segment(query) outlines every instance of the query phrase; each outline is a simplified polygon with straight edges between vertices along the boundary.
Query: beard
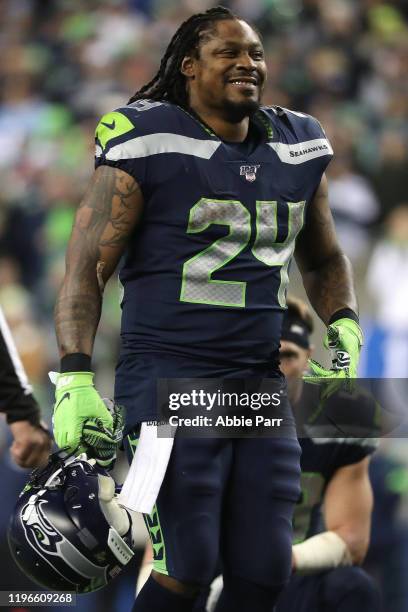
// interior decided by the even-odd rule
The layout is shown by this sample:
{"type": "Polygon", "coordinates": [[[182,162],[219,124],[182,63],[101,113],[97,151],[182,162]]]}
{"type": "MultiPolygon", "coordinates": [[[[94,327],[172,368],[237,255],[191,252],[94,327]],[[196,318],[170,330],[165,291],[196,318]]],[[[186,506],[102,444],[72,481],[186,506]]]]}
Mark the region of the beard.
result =
{"type": "Polygon", "coordinates": [[[225,116],[226,120],[231,123],[237,123],[241,122],[244,118],[252,116],[255,112],[259,110],[261,104],[260,100],[249,99],[238,102],[232,101],[227,99],[223,101],[223,106],[222,106],[225,116]]]}

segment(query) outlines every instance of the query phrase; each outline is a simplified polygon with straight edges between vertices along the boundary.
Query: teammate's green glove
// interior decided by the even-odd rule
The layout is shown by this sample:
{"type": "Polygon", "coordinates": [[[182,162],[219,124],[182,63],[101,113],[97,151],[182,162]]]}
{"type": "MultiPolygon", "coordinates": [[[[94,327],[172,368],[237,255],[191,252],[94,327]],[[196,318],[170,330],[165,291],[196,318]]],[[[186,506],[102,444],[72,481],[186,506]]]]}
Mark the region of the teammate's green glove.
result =
{"type": "Polygon", "coordinates": [[[314,382],[318,379],[327,378],[339,379],[356,378],[361,347],[363,344],[363,334],[361,329],[357,323],[352,319],[346,318],[342,318],[328,326],[326,336],[324,340],[324,346],[330,350],[332,355],[332,369],[326,369],[317,362],[313,360],[309,360],[309,365],[312,373],[304,377],[305,381],[314,382]]]}
{"type": "Polygon", "coordinates": [[[123,424],[123,418],[113,410],[109,410],[93,385],[93,372],[67,372],[57,375],[55,382],[56,386],[55,403],[53,419],[54,434],[57,445],[69,452],[79,451],[84,452],[93,457],[102,465],[109,465],[116,456],[116,447],[121,435],[123,424]]]}

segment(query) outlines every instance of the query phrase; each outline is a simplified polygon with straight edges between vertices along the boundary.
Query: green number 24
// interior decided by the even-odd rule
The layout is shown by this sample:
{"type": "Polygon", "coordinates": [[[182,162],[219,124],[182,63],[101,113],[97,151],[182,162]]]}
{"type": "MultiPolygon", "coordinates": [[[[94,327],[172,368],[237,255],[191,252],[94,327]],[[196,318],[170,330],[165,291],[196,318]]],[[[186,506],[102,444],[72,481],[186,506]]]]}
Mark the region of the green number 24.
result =
{"type": "MultiPolygon", "coordinates": [[[[183,266],[183,277],[179,301],[233,307],[245,307],[246,281],[213,280],[212,275],[239,255],[249,243],[251,236],[251,217],[246,207],[239,200],[217,200],[202,198],[190,209],[187,233],[197,233],[205,231],[211,224],[226,225],[229,229],[228,234],[216,240],[210,245],[186,261],[183,266]]],[[[254,257],[269,267],[280,267],[281,284],[278,293],[278,299],[281,306],[285,305],[285,294],[288,281],[288,269],[295,245],[295,240],[303,225],[305,202],[288,203],[288,230],[284,240],[278,242],[278,201],[256,201],[256,235],[252,250],[254,257]]]]}

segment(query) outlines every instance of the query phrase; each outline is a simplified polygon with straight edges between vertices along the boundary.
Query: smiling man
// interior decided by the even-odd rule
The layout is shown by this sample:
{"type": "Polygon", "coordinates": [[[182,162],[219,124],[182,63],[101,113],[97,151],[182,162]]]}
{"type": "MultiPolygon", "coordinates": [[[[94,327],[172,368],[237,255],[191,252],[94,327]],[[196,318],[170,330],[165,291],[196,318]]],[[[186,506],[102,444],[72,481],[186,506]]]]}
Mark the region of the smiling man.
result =
{"type": "MultiPolygon", "coordinates": [[[[130,456],[138,444],[133,470],[143,447],[144,473],[165,473],[153,510],[146,516],[154,551],[154,571],[135,602],[135,612],[191,612],[200,589],[211,583],[221,555],[225,587],[216,610],[226,612],[268,612],[291,574],[291,518],[299,493],[299,446],[288,401],[281,400],[286,436],[254,439],[187,439],[176,435],[171,453],[160,455],[157,440],[150,441],[147,422],[157,418],[156,380],[163,378],[271,378],[284,383],[277,363],[290,260],[295,252],[311,302],[328,327],[327,340],[334,353],[336,371],[319,369],[320,375],[347,376],[355,374],[362,339],[349,263],[338,247],[328,206],[324,172],[333,152],[319,123],[312,117],[277,107],[260,106],[267,70],[261,40],[253,27],[221,6],[190,17],[175,33],[162,59],[158,73],[122,107],[102,118],[96,130],[96,172],[77,214],[67,253],[67,270],[56,308],[56,327],[61,356],[61,375],[57,382],[54,427],[57,443],[73,450],[81,444],[84,423],[90,420],[96,458],[114,425],[93,384],[91,357],[101,309],[103,287],[124,254],[120,277],[124,289],[121,332],[122,346],[116,373],[115,399],[127,408],[126,441],[130,456]],[[97,422],[105,427],[99,436],[97,422]]],[[[133,492],[128,489],[127,505],[134,508],[133,492]]]]}

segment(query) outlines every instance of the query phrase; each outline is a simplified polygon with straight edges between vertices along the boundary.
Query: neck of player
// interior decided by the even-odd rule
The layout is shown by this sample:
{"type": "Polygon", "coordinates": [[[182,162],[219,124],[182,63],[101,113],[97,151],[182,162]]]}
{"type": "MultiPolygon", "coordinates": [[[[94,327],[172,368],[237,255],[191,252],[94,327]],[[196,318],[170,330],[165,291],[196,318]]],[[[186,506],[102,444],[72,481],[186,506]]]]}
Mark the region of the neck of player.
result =
{"type": "Polygon", "coordinates": [[[243,142],[247,137],[249,125],[249,117],[244,117],[241,121],[234,123],[228,120],[222,113],[216,114],[213,109],[209,109],[202,105],[199,101],[194,99],[194,96],[190,96],[190,107],[206,125],[210,127],[219,138],[231,142],[243,142]]]}

